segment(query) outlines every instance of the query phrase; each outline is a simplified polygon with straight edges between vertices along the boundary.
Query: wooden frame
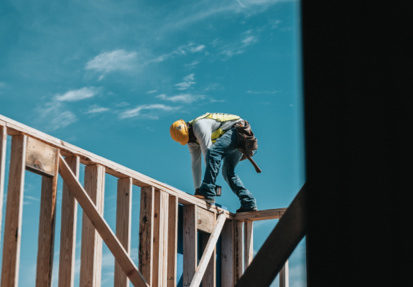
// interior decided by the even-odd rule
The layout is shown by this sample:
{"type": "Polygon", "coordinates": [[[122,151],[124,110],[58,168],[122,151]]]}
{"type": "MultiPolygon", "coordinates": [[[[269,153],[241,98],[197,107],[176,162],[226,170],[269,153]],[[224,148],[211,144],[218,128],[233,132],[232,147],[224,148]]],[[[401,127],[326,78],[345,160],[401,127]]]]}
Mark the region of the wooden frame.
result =
{"type": "MultiPolygon", "coordinates": [[[[6,158],[7,137],[7,128],[4,126],[0,126],[0,235],[1,233],[2,224],[3,206],[4,187],[5,179],[5,174],[6,166],[5,168],[6,158]]],[[[1,243],[1,238],[0,241],[1,243]]]]}
{"type": "Polygon", "coordinates": [[[8,191],[4,231],[4,239],[3,246],[7,246],[7,249],[3,249],[2,273],[1,278],[1,286],[18,286],[19,260],[20,251],[21,231],[22,211],[25,173],[25,163],[26,143],[27,137],[24,135],[16,135],[12,136],[12,140],[8,187],[8,191]]]}
{"type": "MultiPolygon", "coordinates": [[[[131,252],[130,251],[131,227],[132,196],[132,178],[123,178],[118,180],[117,190],[116,227],[116,235],[127,253],[131,252]]],[[[127,287],[129,283],[126,275],[119,264],[120,263],[115,262],[114,286],[123,287],[127,287]]]]}
{"type": "Polygon", "coordinates": [[[36,286],[51,286],[54,249],[54,238],[56,210],[57,185],[58,179],[58,150],[54,149],[53,152],[45,154],[49,157],[53,157],[53,159],[45,157],[42,159],[55,165],[51,168],[47,169],[49,174],[53,174],[53,176],[46,175],[42,176],[41,197],[38,240],[37,268],[36,277],[36,286]]]}
{"type": "Polygon", "coordinates": [[[285,213],[262,246],[252,262],[236,285],[237,287],[258,286],[269,286],[276,276],[281,270],[290,255],[306,233],[307,226],[305,201],[306,195],[306,186],[304,185],[295,198],[285,213]],[[260,273],[260,277],[255,275],[260,273]]]}
{"type": "Polygon", "coordinates": [[[154,226],[153,228],[154,220],[154,197],[155,189],[152,187],[143,187],[141,190],[140,212],[139,249],[139,267],[144,277],[147,281],[150,286],[152,286],[153,260],[153,234],[154,226]]]}
{"type": "MultiPolygon", "coordinates": [[[[76,234],[77,208],[77,203],[75,198],[69,190],[69,186],[65,183],[63,184],[62,199],[61,233],[60,242],[60,255],[59,268],[58,287],[73,287],[74,281],[75,256],[76,234]]],[[[79,176],[79,168],[80,164],[79,157],[75,156],[69,156],[65,160],[77,179],[79,176]]]]}
{"type": "Polygon", "coordinates": [[[51,286],[56,210],[57,181],[59,173],[63,180],[58,287],[73,287],[78,203],[83,213],[81,253],[80,286],[101,286],[101,270],[102,242],[103,240],[115,258],[114,285],[121,287],[126,287],[130,284],[137,287],[162,286],[172,287],[177,285],[178,206],[183,204],[183,286],[196,286],[215,287],[217,272],[221,272],[221,287],[242,286],[251,279],[255,287],[269,278],[268,270],[258,268],[265,252],[276,248],[276,269],[271,269],[271,276],[280,273],[280,287],[288,287],[288,252],[294,248],[297,239],[305,233],[304,206],[301,191],[290,207],[234,214],[217,206],[211,206],[187,193],[48,135],[0,115],[0,204],[3,198],[4,178],[7,173],[6,160],[7,137],[11,135],[10,165],[8,171],[7,199],[5,216],[1,286],[18,286],[21,219],[23,204],[25,168],[42,176],[37,264],[36,269],[36,286],[51,286]],[[103,217],[106,173],[118,177],[116,215],[116,236],[103,217]],[[139,270],[131,258],[132,189],[134,185],[140,187],[139,270]],[[275,229],[254,259],[253,251],[253,221],[280,219],[275,229]],[[86,165],[84,185],[79,182],[80,163],[86,165]],[[198,263],[198,244],[202,246],[202,256],[198,263]],[[216,257],[221,259],[221,270],[217,270],[216,257]],[[254,274],[263,273],[265,278],[253,279],[254,274]],[[216,246],[220,237],[222,242],[219,255],[216,246]],[[290,229],[285,226],[293,224],[297,229],[290,229]],[[202,237],[198,238],[198,232],[203,233],[202,237]]]}

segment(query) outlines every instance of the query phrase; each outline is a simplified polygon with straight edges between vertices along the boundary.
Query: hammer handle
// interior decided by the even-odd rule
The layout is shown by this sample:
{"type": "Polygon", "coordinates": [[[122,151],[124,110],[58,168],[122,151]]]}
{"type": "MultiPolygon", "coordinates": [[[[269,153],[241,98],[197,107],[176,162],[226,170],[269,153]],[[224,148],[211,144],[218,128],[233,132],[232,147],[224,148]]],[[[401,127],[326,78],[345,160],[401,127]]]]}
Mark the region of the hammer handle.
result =
{"type": "Polygon", "coordinates": [[[254,167],[257,173],[261,173],[262,171],[258,166],[256,163],[248,154],[244,153],[243,153],[252,164],[254,167]]]}

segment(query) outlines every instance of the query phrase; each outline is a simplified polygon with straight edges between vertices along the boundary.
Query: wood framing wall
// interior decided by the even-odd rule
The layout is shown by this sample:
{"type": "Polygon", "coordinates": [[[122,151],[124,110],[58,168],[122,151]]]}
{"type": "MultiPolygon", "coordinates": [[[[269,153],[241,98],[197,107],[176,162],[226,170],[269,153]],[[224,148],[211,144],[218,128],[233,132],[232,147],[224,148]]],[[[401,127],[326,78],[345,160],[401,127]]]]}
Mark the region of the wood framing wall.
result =
{"type": "MultiPolygon", "coordinates": [[[[81,242],[79,286],[101,287],[102,273],[102,247],[104,243],[115,258],[114,275],[114,287],[137,286],[176,286],[181,279],[184,287],[190,286],[233,287],[253,260],[253,221],[279,218],[286,212],[285,208],[235,215],[219,207],[211,206],[189,194],[72,145],[0,115],[0,226],[5,236],[0,240],[3,252],[1,276],[1,287],[18,286],[25,169],[41,176],[41,189],[40,212],[37,243],[33,242],[33,248],[37,248],[36,286],[51,286],[53,277],[57,278],[59,287],[73,287],[75,274],[75,256],[76,242],[81,242]],[[117,179],[116,204],[116,227],[113,231],[103,217],[106,173],[117,179]],[[131,241],[132,219],[132,199],[135,195],[140,197],[139,216],[139,262],[134,262],[131,257],[131,246],[138,244],[131,241]],[[183,224],[183,271],[182,278],[177,278],[178,224],[183,224]],[[57,268],[53,271],[54,240],[60,240],[60,247],[57,268]],[[55,234],[55,219],[59,211],[61,215],[60,234],[55,234]],[[5,218],[1,219],[5,187],[8,193],[5,208],[5,218]],[[62,197],[57,197],[58,180],[63,180],[62,197]],[[79,182],[81,164],[85,166],[84,183],[79,182]],[[78,223],[77,216],[78,207],[83,212],[82,221],[78,223]],[[179,223],[179,205],[183,210],[183,221],[179,223]],[[8,138],[11,138],[11,150],[6,149],[8,138]],[[9,152],[11,162],[6,167],[6,156],[9,152]],[[61,200],[61,210],[56,210],[57,200],[61,200]],[[215,258],[219,258],[221,263],[218,271],[215,258]],[[137,193],[133,194],[133,186],[139,187],[137,193]],[[81,234],[76,234],[77,226],[81,227],[81,234]],[[6,188],[5,177],[8,173],[8,184],[6,188]],[[221,279],[217,283],[217,273],[221,279]],[[203,236],[198,238],[199,231],[203,236]]],[[[280,273],[280,286],[288,287],[288,265],[280,273]]]]}

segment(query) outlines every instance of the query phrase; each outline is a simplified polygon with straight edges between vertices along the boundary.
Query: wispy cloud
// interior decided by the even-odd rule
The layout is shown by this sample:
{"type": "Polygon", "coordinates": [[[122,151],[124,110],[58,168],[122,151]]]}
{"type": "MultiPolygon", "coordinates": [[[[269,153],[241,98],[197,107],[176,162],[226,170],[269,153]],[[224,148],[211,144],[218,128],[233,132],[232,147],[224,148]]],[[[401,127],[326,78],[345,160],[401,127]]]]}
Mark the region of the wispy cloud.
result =
{"type": "Polygon", "coordinates": [[[123,112],[119,115],[119,118],[122,119],[138,117],[143,117],[151,119],[158,119],[158,116],[154,114],[143,114],[144,111],[154,111],[158,110],[163,111],[170,111],[179,109],[179,107],[174,107],[168,106],[161,104],[153,104],[151,105],[141,105],[133,109],[130,109],[123,112]]]}
{"type": "Polygon", "coordinates": [[[110,110],[109,108],[101,107],[92,107],[85,113],[90,114],[94,114],[106,112],[110,110]]]}
{"type": "Polygon", "coordinates": [[[46,130],[54,131],[60,129],[64,128],[72,124],[78,120],[75,114],[65,108],[61,102],[54,101],[47,103],[43,107],[37,108],[38,120],[40,120],[45,127],[46,130]]]}
{"type": "Polygon", "coordinates": [[[203,95],[195,95],[188,93],[184,94],[181,94],[169,97],[164,94],[161,94],[155,97],[163,100],[173,102],[179,102],[187,104],[193,103],[193,102],[204,99],[206,97],[203,95]]]}
{"type": "Polygon", "coordinates": [[[218,0],[214,1],[212,0],[204,1],[195,1],[193,5],[189,5],[179,13],[175,13],[166,19],[167,23],[163,28],[164,32],[175,30],[183,29],[200,22],[208,20],[208,19],[219,15],[244,13],[247,15],[252,15],[261,12],[278,3],[283,2],[298,1],[296,0],[235,0],[237,1],[229,0],[218,0]]]}
{"type": "MultiPolygon", "coordinates": [[[[82,88],[68,91],[62,94],[56,94],[52,97],[50,101],[40,106],[35,109],[37,115],[37,119],[42,126],[48,131],[53,131],[65,128],[70,125],[78,121],[77,117],[68,107],[69,103],[71,103],[95,97],[99,92],[100,88],[90,87],[84,87],[82,88]]],[[[92,113],[103,112],[105,108],[95,107],[91,109],[86,113],[92,113]]]]}
{"type": "Polygon", "coordinates": [[[199,52],[203,50],[204,50],[205,46],[206,45],[199,45],[195,47],[190,47],[189,50],[190,48],[190,52],[195,53],[199,52]]]}
{"type": "Polygon", "coordinates": [[[197,61],[192,61],[191,63],[187,64],[185,64],[185,68],[186,67],[190,70],[192,70],[201,62],[197,61]]]}
{"type": "Polygon", "coordinates": [[[236,55],[238,55],[243,54],[246,50],[246,48],[257,43],[258,39],[257,35],[255,35],[253,30],[247,30],[240,36],[239,40],[235,41],[231,43],[227,43],[220,45],[220,40],[216,39],[213,41],[212,45],[217,47],[218,51],[218,54],[224,55],[228,58],[230,58],[236,55]]]}
{"type": "Polygon", "coordinates": [[[136,66],[137,62],[137,52],[129,52],[122,49],[118,49],[110,52],[104,52],[98,55],[88,62],[85,67],[86,70],[92,70],[101,73],[99,80],[103,79],[105,75],[111,72],[118,71],[127,71],[132,69],[136,66]]]}
{"type": "Polygon", "coordinates": [[[153,58],[147,61],[146,63],[161,62],[163,62],[178,56],[184,56],[198,53],[202,51],[206,48],[206,46],[202,44],[196,44],[191,42],[191,43],[186,44],[178,47],[174,50],[170,52],[153,58]]]}
{"type": "Polygon", "coordinates": [[[98,94],[98,89],[93,87],[83,87],[83,88],[76,90],[71,90],[61,95],[59,94],[55,95],[55,100],[61,102],[65,101],[72,102],[94,97],[98,94]]]}
{"type": "Polygon", "coordinates": [[[27,195],[24,196],[24,200],[23,204],[25,205],[29,205],[34,202],[40,202],[40,199],[39,198],[27,195]]]}
{"type": "Polygon", "coordinates": [[[195,77],[195,74],[193,73],[191,74],[190,74],[185,77],[184,76],[183,82],[182,82],[175,84],[178,90],[186,90],[190,88],[197,82],[194,81],[195,77]]]}

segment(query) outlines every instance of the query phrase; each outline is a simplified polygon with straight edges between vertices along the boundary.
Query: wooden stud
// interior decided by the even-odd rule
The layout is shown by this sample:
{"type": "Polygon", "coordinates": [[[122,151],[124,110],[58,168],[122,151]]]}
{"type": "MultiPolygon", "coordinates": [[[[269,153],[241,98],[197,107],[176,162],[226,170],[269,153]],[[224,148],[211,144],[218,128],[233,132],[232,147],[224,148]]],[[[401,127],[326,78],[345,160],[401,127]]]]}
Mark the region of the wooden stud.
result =
{"type": "MultiPolygon", "coordinates": [[[[202,281],[202,286],[209,287],[215,287],[216,285],[216,248],[214,248],[213,253],[204,274],[202,281]]],[[[213,216],[212,221],[213,222],[209,222],[208,226],[210,226],[212,230],[208,233],[203,232],[202,237],[202,249],[205,251],[208,242],[211,236],[212,235],[208,234],[213,232],[216,225],[216,223],[215,214],[211,212],[207,212],[213,216]]],[[[198,215],[198,230],[201,230],[199,226],[200,224],[200,219],[198,215]]],[[[200,210],[199,208],[198,211],[200,210]]],[[[198,214],[199,216],[199,211],[198,214]]]]}
{"type": "Polygon", "coordinates": [[[168,229],[169,199],[169,194],[166,192],[162,191],[161,194],[161,208],[162,206],[161,213],[161,229],[160,231],[162,235],[161,237],[162,253],[161,257],[162,261],[161,262],[163,266],[162,265],[161,279],[161,283],[160,287],[168,286],[167,285],[168,262],[168,229]]]}
{"type": "Polygon", "coordinates": [[[169,203],[168,226],[168,253],[167,260],[168,264],[167,265],[167,287],[175,287],[177,284],[177,277],[176,279],[177,267],[176,263],[177,261],[177,248],[178,226],[178,198],[175,196],[169,196],[169,203]]]}
{"type": "MultiPolygon", "coordinates": [[[[0,235],[1,233],[2,224],[3,204],[4,189],[5,177],[5,168],[6,156],[7,136],[7,128],[4,126],[0,126],[0,235]]],[[[1,236],[0,238],[0,244],[1,242],[1,236]]]]}
{"type": "Polygon", "coordinates": [[[190,285],[193,277],[197,266],[197,226],[196,213],[197,206],[193,205],[185,205],[183,209],[183,265],[183,287],[191,286],[190,285]]]}
{"type": "Polygon", "coordinates": [[[235,268],[235,279],[236,281],[242,276],[243,272],[243,231],[242,233],[243,227],[243,222],[239,221],[234,221],[234,248],[235,256],[234,260],[235,268]]]}
{"type": "MultiPolygon", "coordinates": [[[[205,249],[201,258],[198,266],[191,282],[190,287],[198,287],[200,284],[209,263],[211,259],[212,254],[213,254],[218,240],[225,222],[226,218],[224,215],[220,214],[218,217],[217,222],[215,228],[213,232],[210,236],[205,249]]],[[[215,261],[215,259],[212,260],[215,261]]]]}
{"type": "Polygon", "coordinates": [[[141,187],[140,212],[140,217],[139,240],[139,268],[141,271],[148,284],[152,287],[153,261],[153,237],[154,209],[154,195],[155,191],[153,187],[141,187]]]}
{"type": "Polygon", "coordinates": [[[234,225],[232,221],[227,220],[223,228],[221,238],[221,286],[224,287],[234,287],[234,275],[235,271],[234,260],[235,256],[234,251],[234,225]]]}
{"type": "Polygon", "coordinates": [[[298,193],[290,205],[260,249],[240,280],[237,283],[236,287],[263,286],[269,286],[276,276],[280,271],[287,260],[298,244],[306,234],[307,228],[306,205],[306,187],[305,184],[298,193]]]}
{"type": "MultiPolygon", "coordinates": [[[[132,194],[132,180],[133,179],[129,178],[118,179],[117,194],[116,235],[123,246],[126,252],[130,252],[131,223],[132,194]]],[[[119,263],[115,262],[114,286],[121,287],[126,287],[129,285],[129,281],[126,275],[120,266],[119,263]]]]}
{"type": "Polygon", "coordinates": [[[55,228],[56,206],[57,187],[58,177],[58,150],[55,149],[55,154],[51,154],[48,156],[54,156],[53,160],[45,158],[44,159],[54,163],[53,177],[46,176],[42,176],[40,213],[39,224],[38,243],[37,262],[36,283],[36,287],[47,287],[51,286],[54,249],[54,234],[55,228]]]}
{"type": "MultiPolygon", "coordinates": [[[[208,287],[215,287],[216,285],[216,248],[214,248],[211,258],[208,265],[207,266],[202,282],[202,286],[208,287]]],[[[205,249],[207,243],[210,238],[210,236],[208,236],[204,238],[207,240],[204,243],[205,249]]]]}
{"type": "Polygon", "coordinates": [[[282,287],[288,287],[289,285],[289,271],[288,260],[287,260],[281,270],[279,274],[279,286],[282,287]]]}
{"type": "Polygon", "coordinates": [[[64,181],[67,183],[71,192],[75,197],[79,204],[98,232],[115,258],[129,278],[132,283],[135,287],[150,287],[146,282],[142,275],[139,271],[114,234],[109,226],[100,214],[89,196],[83,187],[73,173],[63,158],[60,155],[59,164],[59,172],[64,181]]]}
{"type": "Polygon", "coordinates": [[[253,259],[253,221],[248,220],[244,222],[244,270],[249,266],[253,259]]]}
{"type": "MultiPolygon", "coordinates": [[[[75,252],[76,240],[77,205],[76,200],[70,191],[68,186],[64,181],[63,185],[62,198],[61,225],[60,246],[60,255],[58,283],[58,287],[73,287],[74,285],[75,252]]],[[[80,164],[79,157],[75,156],[65,158],[65,160],[77,179],[79,176],[79,168],[80,164]]]]}
{"type": "Polygon", "coordinates": [[[155,201],[154,206],[155,208],[154,215],[153,252],[153,275],[152,282],[153,286],[166,286],[167,278],[167,222],[168,222],[166,217],[168,213],[168,194],[164,192],[159,190],[155,190],[155,201]]]}
{"type": "MultiPolygon", "coordinates": [[[[216,285],[216,259],[215,261],[216,255],[216,248],[214,248],[213,253],[206,268],[204,275],[202,279],[202,286],[209,287],[215,287],[216,285]]],[[[207,233],[202,233],[202,243],[201,241],[203,253],[206,249],[206,247],[211,235],[207,233]]]]}
{"type": "Polygon", "coordinates": [[[12,136],[12,141],[10,162],[6,210],[4,234],[2,267],[1,286],[13,287],[18,285],[19,258],[20,252],[21,231],[22,211],[24,187],[25,167],[26,141],[26,136],[22,135],[12,136]]]}
{"type": "Polygon", "coordinates": [[[45,143],[33,138],[29,137],[27,139],[26,163],[26,167],[31,171],[44,175],[52,176],[56,175],[56,170],[55,168],[57,159],[56,155],[57,149],[45,143]]]}
{"type": "MultiPolygon", "coordinates": [[[[101,286],[101,270],[102,248],[102,240],[95,229],[87,214],[84,214],[82,220],[82,243],[81,248],[80,283],[81,286],[90,287],[101,286]]],[[[95,205],[97,210],[101,216],[103,215],[104,191],[105,167],[98,165],[92,165],[90,166],[86,166],[85,171],[85,176],[84,181],[85,189],[95,205]]]]}

